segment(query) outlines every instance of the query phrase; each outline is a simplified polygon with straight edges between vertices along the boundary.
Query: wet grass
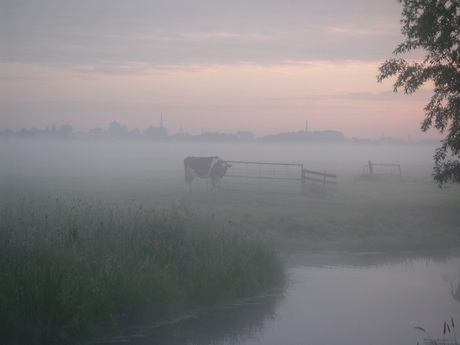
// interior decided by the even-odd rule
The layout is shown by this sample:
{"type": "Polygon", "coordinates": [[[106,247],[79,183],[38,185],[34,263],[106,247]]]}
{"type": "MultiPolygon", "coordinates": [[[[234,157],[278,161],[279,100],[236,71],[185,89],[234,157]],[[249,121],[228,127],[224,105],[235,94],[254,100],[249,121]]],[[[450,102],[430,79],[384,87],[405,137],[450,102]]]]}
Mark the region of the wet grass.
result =
{"type": "Polygon", "coordinates": [[[0,342],[11,344],[67,344],[79,340],[98,337],[119,327],[167,319],[189,310],[224,303],[259,293],[282,283],[284,278],[283,268],[275,252],[255,233],[246,231],[208,219],[201,220],[191,215],[187,202],[181,199],[167,207],[147,208],[134,202],[111,206],[91,200],[68,197],[55,197],[51,195],[43,199],[22,200],[12,204],[7,203],[1,208],[0,235],[0,342]]]}
{"type": "Polygon", "coordinates": [[[197,213],[212,212],[216,218],[233,222],[242,226],[249,226],[259,229],[281,250],[315,250],[376,251],[431,250],[460,247],[460,205],[458,201],[460,186],[452,186],[446,189],[440,189],[429,178],[407,178],[403,180],[357,181],[351,176],[343,176],[337,191],[332,195],[311,194],[307,195],[237,191],[228,190],[217,196],[204,193],[194,193],[192,206],[197,213]]]}

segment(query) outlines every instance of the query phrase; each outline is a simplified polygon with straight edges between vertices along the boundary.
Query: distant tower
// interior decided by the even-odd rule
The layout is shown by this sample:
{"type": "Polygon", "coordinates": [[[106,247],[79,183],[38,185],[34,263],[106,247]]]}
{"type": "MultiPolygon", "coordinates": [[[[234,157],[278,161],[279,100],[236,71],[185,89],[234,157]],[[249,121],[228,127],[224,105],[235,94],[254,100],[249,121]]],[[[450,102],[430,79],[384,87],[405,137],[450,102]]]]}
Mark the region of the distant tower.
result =
{"type": "Polygon", "coordinates": [[[162,113],[160,113],[160,122],[159,127],[162,128],[163,128],[163,122],[162,113]]]}
{"type": "Polygon", "coordinates": [[[308,130],[308,120],[306,120],[305,123],[305,131],[307,134],[308,130]]]}

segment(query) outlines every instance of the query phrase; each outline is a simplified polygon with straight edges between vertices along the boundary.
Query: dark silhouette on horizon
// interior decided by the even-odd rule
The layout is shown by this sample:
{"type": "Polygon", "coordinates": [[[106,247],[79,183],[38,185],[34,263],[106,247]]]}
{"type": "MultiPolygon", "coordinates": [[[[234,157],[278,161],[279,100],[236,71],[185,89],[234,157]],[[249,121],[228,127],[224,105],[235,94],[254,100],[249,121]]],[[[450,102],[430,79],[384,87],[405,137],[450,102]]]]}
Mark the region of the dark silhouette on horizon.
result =
{"type": "Polygon", "coordinates": [[[274,143],[341,143],[349,142],[355,144],[408,144],[412,143],[419,144],[438,144],[440,140],[434,140],[430,139],[417,142],[406,141],[389,137],[382,137],[378,139],[349,138],[345,138],[342,132],[335,130],[286,132],[267,135],[260,137],[255,137],[251,132],[242,130],[235,133],[206,132],[196,135],[185,133],[181,130],[178,134],[169,135],[161,120],[159,126],[150,126],[143,130],[136,128],[130,130],[125,126],[113,120],[105,130],[99,127],[94,128],[86,132],[74,131],[73,126],[68,124],[61,125],[59,128],[54,124],[43,129],[39,129],[35,127],[29,129],[23,128],[17,131],[9,130],[0,131],[0,137],[11,138],[44,139],[77,140],[97,140],[101,141],[105,140],[144,141],[185,141],[208,142],[251,142],[274,143]]]}

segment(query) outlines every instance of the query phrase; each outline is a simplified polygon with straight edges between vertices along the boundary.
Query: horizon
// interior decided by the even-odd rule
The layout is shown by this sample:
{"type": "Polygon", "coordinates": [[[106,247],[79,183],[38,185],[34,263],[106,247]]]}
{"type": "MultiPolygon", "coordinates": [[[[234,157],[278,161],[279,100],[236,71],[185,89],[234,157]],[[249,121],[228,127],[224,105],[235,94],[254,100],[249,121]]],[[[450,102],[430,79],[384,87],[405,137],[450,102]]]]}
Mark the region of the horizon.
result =
{"type": "MultiPolygon", "coordinates": [[[[157,140],[163,138],[180,136],[193,137],[199,137],[205,135],[231,135],[243,141],[248,141],[264,139],[276,140],[276,138],[284,135],[313,134],[327,134],[335,133],[343,137],[343,140],[348,141],[352,140],[376,142],[381,141],[413,143],[420,143],[434,141],[439,141],[439,139],[431,138],[414,139],[410,137],[404,139],[389,136],[371,137],[349,137],[339,130],[332,129],[328,129],[313,131],[308,130],[307,123],[304,130],[295,131],[270,133],[258,136],[248,130],[243,129],[231,132],[215,131],[207,131],[203,129],[200,133],[195,134],[182,131],[174,132],[170,133],[167,127],[163,125],[161,117],[160,122],[158,126],[150,125],[145,128],[135,127],[131,128],[119,122],[113,121],[105,127],[95,127],[86,131],[75,128],[71,123],[63,124],[59,126],[55,124],[47,125],[42,128],[38,127],[23,127],[18,130],[7,129],[5,130],[0,130],[0,137],[9,137],[11,136],[21,138],[55,138],[49,133],[54,133],[55,137],[60,137],[59,133],[62,129],[67,135],[61,139],[81,139],[90,140],[102,135],[108,135],[107,138],[118,139],[134,138],[150,135],[149,130],[165,130],[158,132],[154,132],[150,139],[157,140]],[[114,129],[111,130],[112,125],[115,125],[115,130],[117,133],[111,133],[114,129]],[[97,136],[92,139],[91,135],[97,136]],[[84,134],[86,137],[79,137],[84,134]]],[[[333,141],[338,138],[328,138],[333,141]]],[[[277,142],[283,142],[282,140],[277,142]]]]}
{"type": "MultiPolygon", "coordinates": [[[[377,83],[378,67],[392,56],[392,52],[404,39],[400,32],[401,4],[395,1],[379,0],[370,2],[365,0],[285,1],[280,0],[220,2],[201,0],[191,3],[178,0],[166,2],[134,0],[128,4],[120,0],[110,2],[38,0],[32,3],[24,0],[8,0],[0,3],[0,92],[0,127],[16,131],[28,126],[40,128],[52,123],[59,125],[71,123],[82,132],[116,121],[138,129],[158,122],[157,118],[161,113],[165,124],[172,132],[184,131],[196,135],[204,130],[210,132],[247,130],[257,136],[304,130],[306,120],[310,131],[321,131],[333,128],[348,137],[388,137],[419,140],[445,137],[434,129],[424,133],[419,128],[425,116],[423,109],[431,97],[433,87],[426,85],[411,96],[393,92],[392,80],[377,83]]],[[[423,54],[419,51],[408,58],[419,59],[423,54]]]]}

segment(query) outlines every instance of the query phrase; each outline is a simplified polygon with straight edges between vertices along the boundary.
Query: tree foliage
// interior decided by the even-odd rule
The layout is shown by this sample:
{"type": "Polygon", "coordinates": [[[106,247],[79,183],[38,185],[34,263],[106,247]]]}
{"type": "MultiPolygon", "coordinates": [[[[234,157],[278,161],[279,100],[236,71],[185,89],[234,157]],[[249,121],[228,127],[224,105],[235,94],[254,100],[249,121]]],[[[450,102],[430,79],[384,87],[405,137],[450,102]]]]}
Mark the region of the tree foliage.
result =
{"type": "Polygon", "coordinates": [[[380,82],[391,76],[397,76],[394,86],[395,92],[402,88],[407,95],[413,93],[427,82],[432,82],[434,86],[434,93],[429,102],[424,109],[426,116],[421,125],[421,130],[426,131],[432,127],[447,135],[441,142],[441,146],[436,149],[434,156],[435,165],[433,177],[441,186],[449,181],[460,184],[460,0],[398,0],[403,6],[401,25],[401,32],[407,39],[392,52],[396,56],[418,49],[424,50],[426,54],[423,60],[409,62],[401,58],[393,58],[386,61],[379,67],[380,74],[376,77],[380,82]]]}

